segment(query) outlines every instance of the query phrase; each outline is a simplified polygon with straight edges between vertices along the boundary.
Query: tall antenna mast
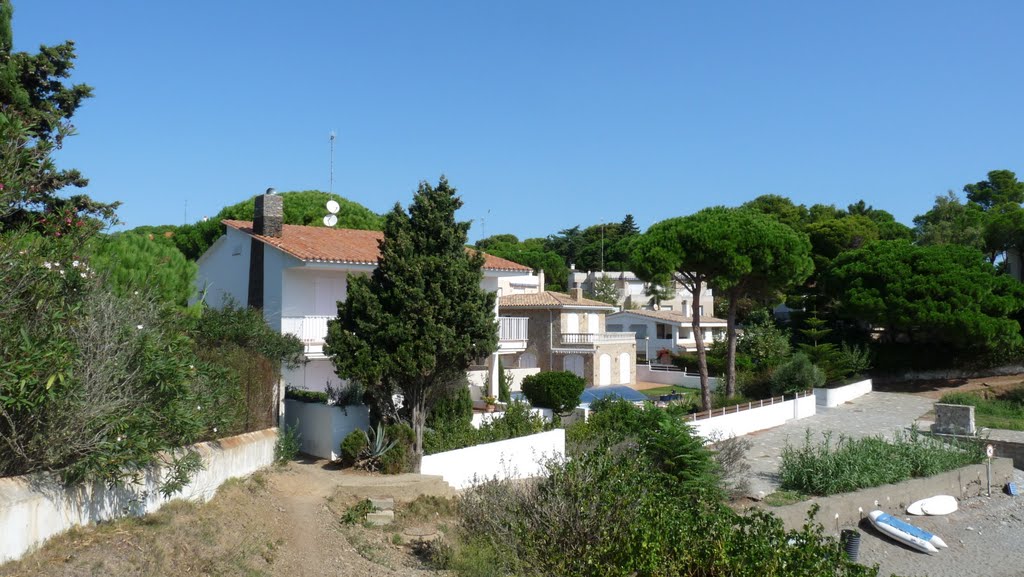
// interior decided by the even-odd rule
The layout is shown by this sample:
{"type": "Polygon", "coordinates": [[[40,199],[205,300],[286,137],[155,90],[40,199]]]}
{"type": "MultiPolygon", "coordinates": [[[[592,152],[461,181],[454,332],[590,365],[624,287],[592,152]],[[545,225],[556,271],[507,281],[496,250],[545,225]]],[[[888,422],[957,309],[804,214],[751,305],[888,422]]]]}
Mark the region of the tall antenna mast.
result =
{"type": "Polygon", "coordinates": [[[329,192],[333,194],[334,168],[334,145],[336,137],[336,134],[334,130],[331,130],[329,134],[330,148],[330,185],[329,192]]]}

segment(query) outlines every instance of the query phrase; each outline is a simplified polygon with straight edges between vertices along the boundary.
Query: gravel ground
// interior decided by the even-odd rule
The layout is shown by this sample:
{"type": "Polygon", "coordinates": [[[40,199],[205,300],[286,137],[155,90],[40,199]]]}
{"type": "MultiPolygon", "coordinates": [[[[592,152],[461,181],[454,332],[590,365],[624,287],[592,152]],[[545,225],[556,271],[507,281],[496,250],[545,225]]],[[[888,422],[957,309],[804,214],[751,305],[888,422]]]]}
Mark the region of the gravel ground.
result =
{"type": "MultiPolygon", "coordinates": [[[[959,510],[947,516],[937,517],[910,517],[902,514],[901,518],[940,536],[950,546],[934,555],[929,555],[902,545],[881,535],[866,520],[862,522],[859,562],[866,565],[878,564],[882,576],[893,574],[905,577],[1018,577],[1024,575],[1024,496],[1011,497],[1002,492],[1000,488],[993,487],[992,497],[978,497],[961,501],[959,510]]],[[[1018,487],[1024,487],[1024,472],[1014,469],[1014,479],[1018,487]]]]}

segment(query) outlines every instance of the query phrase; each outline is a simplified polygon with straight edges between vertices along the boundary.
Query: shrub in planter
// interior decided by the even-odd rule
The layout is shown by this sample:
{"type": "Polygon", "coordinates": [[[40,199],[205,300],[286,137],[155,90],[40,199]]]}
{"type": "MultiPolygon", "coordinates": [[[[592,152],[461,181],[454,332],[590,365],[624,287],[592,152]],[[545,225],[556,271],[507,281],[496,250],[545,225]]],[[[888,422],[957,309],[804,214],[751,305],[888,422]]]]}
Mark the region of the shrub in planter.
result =
{"type": "Polygon", "coordinates": [[[580,397],[585,387],[585,380],[568,371],[549,371],[527,376],[522,383],[522,391],[533,407],[548,408],[559,414],[564,414],[570,411],[578,405],[580,397]]]}
{"type": "Polygon", "coordinates": [[[288,399],[309,403],[317,403],[326,404],[328,400],[328,396],[326,392],[318,391],[311,391],[302,389],[298,389],[288,386],[285,391],[285,398],[288,399]]]}
{"type": "Polygon", "coordinates": [[[352,466],[367,447],[369,442],[365,431],[357,429],[348,434],[343,440],[340,445],[340,453],[343,466],[352,466]]]}

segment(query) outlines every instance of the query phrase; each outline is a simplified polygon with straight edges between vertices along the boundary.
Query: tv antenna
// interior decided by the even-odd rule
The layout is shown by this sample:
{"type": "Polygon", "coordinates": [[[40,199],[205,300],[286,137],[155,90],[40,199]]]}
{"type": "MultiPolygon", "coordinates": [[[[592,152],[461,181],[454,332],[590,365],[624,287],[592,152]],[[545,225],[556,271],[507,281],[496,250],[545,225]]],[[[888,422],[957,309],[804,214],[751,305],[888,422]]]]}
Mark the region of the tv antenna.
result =
{"type": "Polygon", "coordinates": [[[332,199],[326,203],[326,208],[329,214],[325,215],[323,218],[323,222],[326,227],[333,227],[337,224],[338,220],[337,214],[340,210],[340,206],[338,202],[332,199]]]}
{"type": "Polygon", "coordinates": [[[333,129],[329,132],[330,152],[330,169],[329,192],[333,194],[334,168],[334,145],[336,138],[336,133],[333,129]]]}

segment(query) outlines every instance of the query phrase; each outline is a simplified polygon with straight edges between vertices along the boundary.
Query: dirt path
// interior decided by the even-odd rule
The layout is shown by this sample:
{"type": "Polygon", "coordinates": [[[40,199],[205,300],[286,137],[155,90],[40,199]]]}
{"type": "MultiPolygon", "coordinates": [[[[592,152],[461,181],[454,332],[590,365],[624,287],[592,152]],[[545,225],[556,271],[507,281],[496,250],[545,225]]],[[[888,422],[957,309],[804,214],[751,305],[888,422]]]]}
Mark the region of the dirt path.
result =
{"type": "MultiPolygon", "coordinates": [[[[421,495],[454,496],[454,491],[436,477],[405,475],[389,477],[339,470],[322,461],[310,461],[256,474],[248,480],[229,481],[209,504],[173,503],[154,515],[76,530],[50,541],[46,546],[20,561],[0,566],[0,576],[53,576],[106,575],[129,576],[202,575],[253,577],[276,576],[323,577],[341,575],[357,577],[429,575],[405,545],[398,543],[403,530],[411,524],[422,526],[425,521],[403,508],[421,495]],[[383,528],[342,524],[341,519],[350,505],[369,496],[394,497],[397,523],[383,528]]],[[[451,522],[434,511],[427,511],[434,523],[451,522]]],[[[429,502],[450,512],[447,499],[429,502]]]]}
{"type": "Polygon", "coordinates": [[[876,386],[874,390],[907,393],[938,399],[945,394],[953,392],[960,392],[989,391],[995,394],[1024,384],[1024,374],[1013,375],[984,377],[969,379],[956,379],[929,381],[914,381],[898,383],[882,386],[876,386]]]}

